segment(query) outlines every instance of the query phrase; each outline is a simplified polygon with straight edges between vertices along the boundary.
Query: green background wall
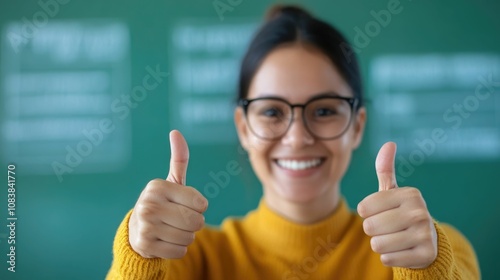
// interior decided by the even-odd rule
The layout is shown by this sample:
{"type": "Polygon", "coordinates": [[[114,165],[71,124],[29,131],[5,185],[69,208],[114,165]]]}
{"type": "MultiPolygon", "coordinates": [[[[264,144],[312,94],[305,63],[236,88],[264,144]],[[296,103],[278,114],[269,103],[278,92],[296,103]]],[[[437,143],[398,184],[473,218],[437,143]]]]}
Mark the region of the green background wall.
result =
{"type": "MultiPolygon", "coordinates": [[[[108,23],[119,23],[118,31],[126,47],[113,46],[122,53],[114,58],[103,57],[109,64],[84,59],[76,60],[61,69],[83,69],[89,65],[113,76],[112,94],[101,102],[109,107],[115,97],[132,90],[133,86],[142,84],[150,66],[169,73],[137,106],[121,119],[107,111],[101,116],[114,118],[116,129],[108,134],[102,144],[61,180],[53,173],[53,161],[64,163],[65,145],[75,147],[85,136],[68,141],[48,140],[16,142],[12,140],[13,126],[7,123],[17,110],[36,110],[22,103],[13,109],[7,88],[7,76],[20,71],[53,71],[41,55],[30,57],[27,52],[36,53],[35,49],[12,53],[7,26],[13,23],[23,24],[23,18],[32,21],[37,12],[45,10],[35,1],[3,0],[0,4],[0,26],[2,33],[0,121],[2,125],[2,172],[7,173],[7,164],[16,164],[16,273],[7,271],[7,201],[6,176],[2,176],[0,210],[0,279],[102,279],[111,265],[113,235],[125,213],[132,208],[143,187],[152,179],[165,177],[168,172],[169,152],[168,132],[172,129],[185,129],[191,155],[187,183],[204,191],[207,184],[215,182],[210,173],[224,171],[228,162],[237,161],[242,170],[240,176],[231,176],[227,187],[211,189],[206,220],[212,224],[218,224],[227,216],[241,216],[256,206],[261,194],[261,188],[238,145],[233,126],[227,118],[207,131],[195,131],[182,121],[177,104],[187,97],[205,102],[204,97],[189,96],[189,90],[181,94],[176,80],[180,71],[175,61],[181,58],[192,59],[238,57],[244,50],[186,54],[183,49],[176,48],[172,40],[177,26],[250,26],[249,32],[258,24],[265,10],[274,1],[219,1],[237,4],[220,17],[211,1],[192,0],[178,1],[94,1],[71,0],[58,5],[58,10],[48,17],[48,23],[80,22],[87,26],[104,26],[108,23]],[[59,153],[51,159],[50,148],[59,153]]],[[[385,119],[374,114],[385,110],[375,108],[379,94],[371,70],[377,58],[398,55],[414,56],[432,54],[450,58],[463,54],[486,54],[488,63],[492,62],[493,81],[500,81],[498,58],[500,54],[500,4],[496,1],[402,1],[400,13],[392,15],[390,22],[369,38],[370,42],[359,51],[368,102],[369,127],[378,128],[385,119]]],[[[462,154],[455,156],[447,150],[447,143],[442,143],[422,162],[414,165],[414,171],[404,176],[404,184],[420,187],[435,219],[455,225],[470,239],[478,254],[484,279],[494,279],[500,243],[497,236],[500,229],[500,153],[498,145],[491,144],[491,153],[475,156],[476,148],[461,148],[462,154]]],[[[412,126],[386,134],[383,129],[368,129],[362,146],[356,152],[350,168],[342,184],[343,192],[351,207],[355,207],[360,200],[377,189],[374,161],[379,141],[398,140],[401,134],[418,131],[421,124],[417,117],[412,126]]],[[[385,9],[390,1],[307,1],[306,7],[319,16],[336,25],[352,42],[356,35],[356,27],[363,29],[374,18],[370,12],[385,9]]],[[[447,135],[455,144],[461,130],[487,125],[490,139],[500,139],[500,93],[498,82],[494,91],[469,117],[461,119],[463,125],[447,135]]],[[[436,112],[442,113],[475,92],[474,87],[459,98],[443,99],[433,105],[436,112]]],[[[236,84],[234,79],[215,98],[231,100],[236,84]]],[[[478,146],[484,145],[482,133],[470,141],[478,146]]],[[[400,155],[408,158],[413,148],[409,147],[400,155]]],[[[441,120],[435,127],[446,127],[451,124],[441,120]]],[[[454,81],[444,86],[453,90],[454,81]]]]}

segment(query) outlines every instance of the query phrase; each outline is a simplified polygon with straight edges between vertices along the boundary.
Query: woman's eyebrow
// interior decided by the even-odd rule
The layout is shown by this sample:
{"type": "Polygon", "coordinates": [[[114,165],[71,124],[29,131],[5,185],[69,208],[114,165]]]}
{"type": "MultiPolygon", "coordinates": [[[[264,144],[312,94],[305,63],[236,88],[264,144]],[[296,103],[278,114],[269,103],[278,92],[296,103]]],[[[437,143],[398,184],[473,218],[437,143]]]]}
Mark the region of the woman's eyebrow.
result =
{"type": "Polygon", "coordinates": [[[334,92],[320,92],[322,93],[318,93],[312,96],[311,98],[324,97],[333,97],[331,96],[336,97],[340,95],[334,92]]]}
{"type": "Polygon", "coordinates": [[[283,99],[285,98],[281,96],[276,94],[268,93],[263,93],[259,95],[255,98],[276,98],[283,99]]]}
{"type": "MultiPolygon", "coordinates": [[[[311,99],[319,97],[346,97],[341,95],[336,92],[332,91],[323,91],[325,92],[320,92],[311,96],[309,99],[311,99]]],[[[286,98],[280,95],[275,94],[271,93],[262,93],[256,98],[276,98],[286,100],[286,98]]]]}

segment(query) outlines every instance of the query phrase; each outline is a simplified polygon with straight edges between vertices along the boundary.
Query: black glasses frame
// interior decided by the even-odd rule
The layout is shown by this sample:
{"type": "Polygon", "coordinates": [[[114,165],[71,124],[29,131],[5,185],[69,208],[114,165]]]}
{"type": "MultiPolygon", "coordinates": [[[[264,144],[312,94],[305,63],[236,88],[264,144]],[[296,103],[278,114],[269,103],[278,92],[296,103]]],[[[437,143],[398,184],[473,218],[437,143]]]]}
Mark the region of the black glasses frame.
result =
{"type": "Polygon", "coordinates": [[[249,124],[249,127],[253,134],[262,139],[269,140],[274,140],[279,138],[286,134],[293,123],[295,111],[294,108],[302,108],[302,120],[306,129],[310,134],[319,139],[324,140],[332,140],[337,138],[343,135],[347,131],[350,126],[356,111],[359,100],[359,98],[353,98],[337,96],[325,95],[321,95],[310,99],[306,103],[302,104],[292,104],[286,100],[282,98],[278,97],[263,97],[252,99],[240,99],[238,102],[238,106],[242,107],[244,112],[245,118],[248,122],[248,108],[251,103],[255,101],[262,100],[273,100],[282,101],[290,107],[292,116],[287,128],[283,133],[274,137],[270,138],[263,137],[257,134],[249,124]],[[307,105],[319,99],[334,99],[347,101],[350,107],[351,115],[348,124],[344,130],[336,136],[332,137],[320,137],[311,131],[305,117],[305,109],[307,105]]]}

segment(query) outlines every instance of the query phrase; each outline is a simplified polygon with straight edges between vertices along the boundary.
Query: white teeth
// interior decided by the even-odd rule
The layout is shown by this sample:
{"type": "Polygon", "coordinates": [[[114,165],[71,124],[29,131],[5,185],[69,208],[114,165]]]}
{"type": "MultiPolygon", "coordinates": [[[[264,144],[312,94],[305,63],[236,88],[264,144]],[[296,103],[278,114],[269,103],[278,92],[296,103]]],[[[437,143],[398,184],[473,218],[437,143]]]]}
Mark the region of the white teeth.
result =
{"type": "Polygon", "coordinates": [[[321,159],[316,159],[312,160],[305,161],[289,160],[277,160],[278,165],[286,169],[295,170],[302,170],[310,168],[317,166],[321,163],[321,159]]]}

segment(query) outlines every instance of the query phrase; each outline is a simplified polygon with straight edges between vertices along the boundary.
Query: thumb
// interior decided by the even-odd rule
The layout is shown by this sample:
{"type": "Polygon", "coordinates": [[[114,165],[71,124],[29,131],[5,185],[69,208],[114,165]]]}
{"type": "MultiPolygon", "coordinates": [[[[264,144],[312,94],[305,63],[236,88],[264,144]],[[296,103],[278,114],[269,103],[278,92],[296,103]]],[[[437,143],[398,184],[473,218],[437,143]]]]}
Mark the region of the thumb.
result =
{"type": "Polygon", "coordinates": [[[168,181],[183,185],[185,185],[186,181],[186,174],[188,165],[189,157],[189,151],[188,146],[186,141],[180,132],[176,130],[172,130],[169,135],[170,140],[171,152],[170,167],[168,177],[165,179],[168,181]]]}
{"type": "Polygon", "coordinates": [[[375,166],[378,179],[379,183],[379,191],[389,190],[398,187],[397,184],[395,174],[395,160],[397,145],[393,142],[386,142],[381,148],[377,156],[375,166]]]}

